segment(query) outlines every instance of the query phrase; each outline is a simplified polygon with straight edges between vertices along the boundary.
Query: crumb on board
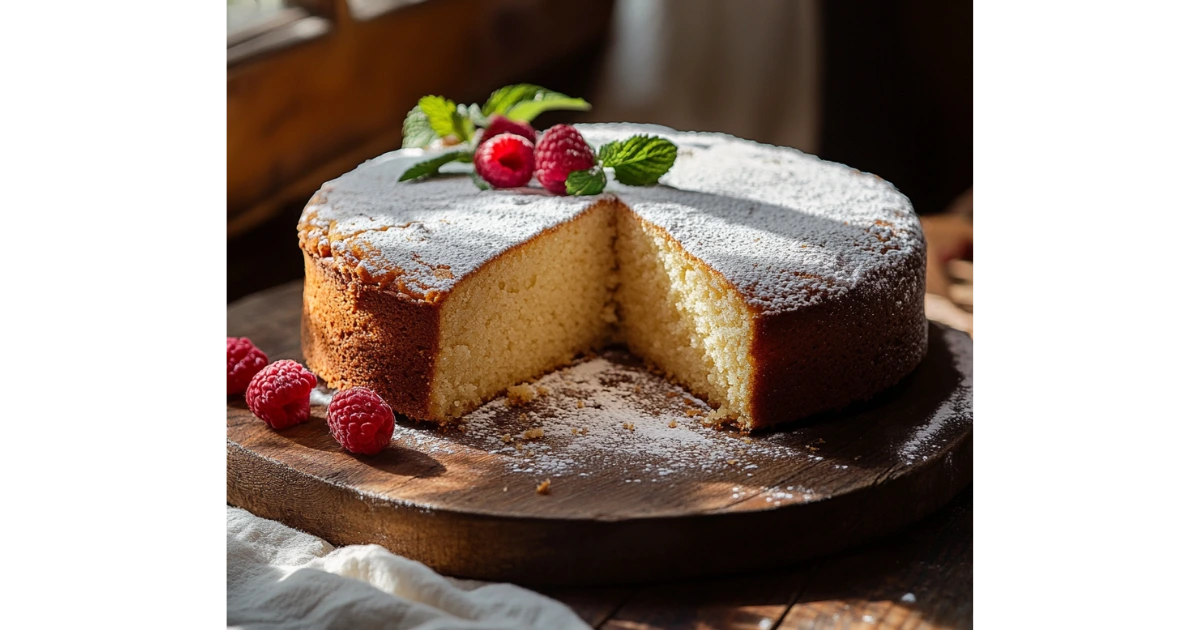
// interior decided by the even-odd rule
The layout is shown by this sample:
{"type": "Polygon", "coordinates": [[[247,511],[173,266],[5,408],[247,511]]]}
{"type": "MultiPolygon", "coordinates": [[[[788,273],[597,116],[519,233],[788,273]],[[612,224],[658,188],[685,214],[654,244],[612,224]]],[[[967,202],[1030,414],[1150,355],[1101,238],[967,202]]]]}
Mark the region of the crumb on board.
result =
{"type": "Polygon", "coordinates": [[[512,439],[511,434],[505,434],[500,437],[500,438],[502,442],[507,443],[511,443],[512,439]]]}
{"type": "Polygon", "coordinates": [[[752,438],[746,437],[745,436],[740,439],[745,443],[749,444],[753,443],[751,439],[752,438]]]}
{"type": "Polygon", "coordinates": [[[630,431],[634,431],[635,429],[634,423],[630,422],[624,422],[622,426],[625,429],[630,431]]]}
{"type": "Polygon", "coordinates": [[[738,460],[736,459],[729,459],[728,461],[727,459],[727,464],[731,466],[734,466],[738,464],[738,460]]]}
{"type": "Polygon", "coordinates": [[[638,394],[642,393],[642,389],[640,385],[635,385],[634,392],[638,394]]]}
{"type": "Polygon", "coordinates": [[[571,434],[574,435],[578,435],[578,429],[574,427],[572,427],[571,430],[571,434]]]}
{"type": "Polygon", "coordinates": [[[691,398],[685,397],[684,396],[683,401],[687,406],[694,406],[697,404],[696,401],[692,400],[691,398]]]}
{"type": "Polygon", "coordinates": [[[699,415],[704,412],[697,409],[690,408],[685,410],[685,415],[689,417],[693,417],[699,415]]]}
{"type": "Polygon", "coordinates": [[[588,434],[588,429],[587,427],[583,427],[580,431],[580,435],[585,436],[588,434]]]}
{"type": "Polygon", "coordinates": [[[508,491],[508,487],[506,486],[504,486],[502,490],[503,492],[507,492],[508,491]]]}
{"type": "Polygon", "coordinates": [[[536,387],[536,390],[539,395],[546,395],[549,393],[549,389],[546,387],[540,385],[536,387]]]}
{"type": "Polygon", "coordinates": [[[668,428],[675,428],[677,427],[677,423],[675,419],[671,419],[668,424],[668,428]]]}
{"type": "Polygon", "coordinates": [[[673,398],[681,395],[677,392],[672,391],[666,393],[666,397],[669,398],[673,398]]]}
{"type": "Polygon", "coordinates": [[[536,487],[536,493],[544,495],[550,493],[551,480],[547,479],[542,482],[536,487]]]}
{"type": "Polygon", "coordinates": [[[545,434],[543,428],[537,427],[525,431],[523,435],[526,440],[531,440],[543,438],[545,434]]]}
{"type": "Polygon", "coordinates": [[[581,409],[584,407],[584,403],[582,399],[577,399],[576,402],[576,408],[581,409]]]}
{"type": "Polygon", "coordinates": [[[510,406],[523,405],[533,400],[537,395],[537,391],[532,385],[525,383],[507,387],[507,401],[510,406]]]}

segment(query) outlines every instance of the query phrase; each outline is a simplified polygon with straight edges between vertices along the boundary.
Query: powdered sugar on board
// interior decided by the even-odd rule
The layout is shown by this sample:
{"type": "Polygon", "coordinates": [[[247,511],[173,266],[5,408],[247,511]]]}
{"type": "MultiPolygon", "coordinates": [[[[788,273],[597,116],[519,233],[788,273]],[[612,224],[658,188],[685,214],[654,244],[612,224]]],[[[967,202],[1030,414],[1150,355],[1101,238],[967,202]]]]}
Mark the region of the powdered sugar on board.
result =
{"type": "MultiPolygon", "coordinates": [[[[620,492],[642,498],[646,504],[628,503],[630,513],[669,511],[672,500],[682,506],[688,496],[722,497],[734,509],[760,509],[827,498],[846,492],[848,483],[904,474],[907,469],[943,461],[946,450],[969,434],[971,419],[971,341],[966,335],[935,326],[930,333],[930,357],[897,387],[860,406],[773,431],[748,435],[703,424],[711,407],[652,372],[624,350],[614,349],[576,362],[530,383],[522,404],[511,404],[504,395],[463,418],[460,424],[443,427],[399,419],[393,438],[397,455],[415,451],[451,470],[462,470],[464,463],[488,477],[463,476],[468,492],[518,492],[534,496],[534,488],[548,479],[552,481],[547,514],[581,500],[586,491],[589,502],[597,502],[597,493],[620,492]]],[[[314,417],[325,415],[314,393],[314,417]]]]}

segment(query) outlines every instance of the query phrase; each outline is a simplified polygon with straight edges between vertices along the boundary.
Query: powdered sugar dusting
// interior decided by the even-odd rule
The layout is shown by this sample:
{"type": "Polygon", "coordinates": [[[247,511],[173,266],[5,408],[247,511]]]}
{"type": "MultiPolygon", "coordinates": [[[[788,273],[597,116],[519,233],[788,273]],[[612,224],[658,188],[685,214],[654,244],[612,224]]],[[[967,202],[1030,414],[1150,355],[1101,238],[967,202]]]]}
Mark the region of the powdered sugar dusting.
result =
{"type": "MultiPolygon", "coordinates": [[[[923,265],[926,245],[910,201],[882,179],[787,148],[773,147],[720,134],[679,132],[659,126],[622,125],[578,125],[585,138],[593,145],[641,133],[665,136],[680,147],[678,159],[659,187],[632,188],[611,181],[609,191],[644,219],[667,230],[689,251],[730,280],[757,307],[767,312],[786,311],[842,295],[856,287],[886,289],[903,303],[921,299],[919,275],[912,270],[923,265]]],[[[401,172],[434,154],[408,149],[383,155],[324,185],[310,202],[300,222],[301,237],[310,253],[331,258],[365,282],[391,286],[417,299],[430,299],[453,288],[457,281],[497,255],[554,226],[574,218],[597,202],[597,197],[555,197],[538,188],[479,192],[466,176],[467,164],[451,164],[443,170],[465,174],[398,184],[401,172]]]]}

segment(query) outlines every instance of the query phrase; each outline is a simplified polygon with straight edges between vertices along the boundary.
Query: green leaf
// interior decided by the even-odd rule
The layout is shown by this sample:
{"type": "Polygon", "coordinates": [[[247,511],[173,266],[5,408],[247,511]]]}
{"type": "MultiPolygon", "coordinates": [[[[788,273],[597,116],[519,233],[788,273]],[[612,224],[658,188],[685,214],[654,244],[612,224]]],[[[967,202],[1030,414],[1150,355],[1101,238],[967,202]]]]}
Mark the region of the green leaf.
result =
{"type": "Polygon", "coordinates": [[[492,187],[476,172],[472,171],[471,178],[474,184],[481,190],[488,190],[492,187]]]}
{"type": "Polygon", "coordinates": [[[594,167],[589,170],[575,171],[570,173],[565,183],[568,195],[583,196],[596,195],[603,191],[608,181],[602,167],[594,167]]]}
{"type": "Polygon", "coordinates": [[[494,114],[505,114],[515,105],[520,102],[532,99],[539,92],[547,91],[539,86],[529,84],[516,84],[499,88],[492,93],[482,109],[482,115],[487,116],[494,114]]]}
{"type": "Polygon", "coordinates": [[[454,101],[438,96],[431,95],[423,97],[419,100],[418,106],[425,114],[433,131],[440,137],[444,137],[456,134],[454,119],[457,111],[454,101]]]}
{"type": "Polygon", "coordinates": [[[533,98],[514,105],[505,115],[511,120],[525,122],[529,122],[545,111],[556,110],[568,110],[583,111],[590,110],[591,106],[586,100],[579,98],[572,98],[560,93],[548,91],[542,91],[535,94],[533,98]]]}
{"type": "Polygon", "coordinates": [[[638,135],[624,140],[607,143],[600,148],[597,154],[597,160],[603,167],[612,167],[617,180],[625,185],[644,186],[655,184],[672,167],[677,156],[677,147],[668,140],[655,136],[638,135]]]}
{"type": "Polygon", "coordinates": [[[419,178],[426,177],[436,174],[443,165],[453,162],[473,162],[473,156],[470,152],[462,151],[455,151],[442,154],[434,158],[415,164],[404,172],[401,176],[398,181],[401,182],[419,178]]]}
{"type": "Polygon", "coordinates": [[[469,108],[463,104],[459,104],[456,110],[452,116],[452,121],[455,131],[455,135],[464,142],[470,142],[473,138],[476,127],[470,117],[469,108]]]}
{"type": "Polygon", "coordinates": [[[428,118],[418,105],[407,114],[403,124],[403,137],[402,148],[422,148],[427,146],[439,137],[430,125],[428,118]]]}
{"type": "Polygon", "coordinates": [[[483,114],[479,105],[477,104],[471,104],[468,110],[468,118],[478,127],[485,127],[489,124],[489,120],[486,115],[483,114]]]}

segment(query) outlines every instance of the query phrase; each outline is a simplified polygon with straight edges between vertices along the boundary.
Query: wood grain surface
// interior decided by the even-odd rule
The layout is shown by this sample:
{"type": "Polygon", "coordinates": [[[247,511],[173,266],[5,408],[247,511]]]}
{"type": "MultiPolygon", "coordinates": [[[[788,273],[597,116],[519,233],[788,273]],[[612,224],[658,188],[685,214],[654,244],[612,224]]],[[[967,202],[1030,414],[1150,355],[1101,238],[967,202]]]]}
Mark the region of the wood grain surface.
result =
{"type": "MultiPolygon", "coordinates": [[[[553,390],[540,402],[490,415],[493,430],[462,432],[398,421],[396,441],[377,457],[355,457],[340,449],[324,424],[324,408],[316,404],[309,422],[276,432],[251,415],[237,396],[228,401],[228,502],[320,536],[335,544],[378,543],[448,575],[536,584],[633,583],[725,574],[779,567],[858,544],[909,524],[941,507],[969,483],[971,470],[971,343],[965,334],[931,323],[929,356],[911,376],[867,405],[753,437],[705,428],[679,406],[679,389],[654,377],[620,350],[606,353],[613,389],[645,401],[640,431],[632,430],[619,448],[589,449],[586,437],[548,435],[525,453],[506,449],[500,435],[520,433],[541,403],[556,409],[553,390]],[[653,423],[675,418],[691,450],[663,449],[653,423]],[[553,481],[549,495],[533,491],[545,478],[553,481]]],[[[298,336],[300,290],[298,282],[252,296],[228,308],[228,334],[251,337],[272,359],[300,359],[298,336]]]]}

